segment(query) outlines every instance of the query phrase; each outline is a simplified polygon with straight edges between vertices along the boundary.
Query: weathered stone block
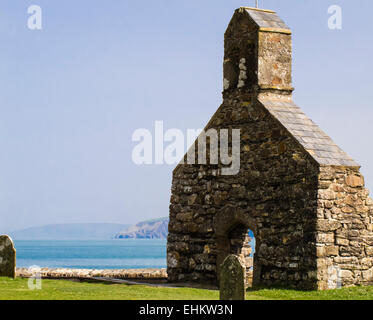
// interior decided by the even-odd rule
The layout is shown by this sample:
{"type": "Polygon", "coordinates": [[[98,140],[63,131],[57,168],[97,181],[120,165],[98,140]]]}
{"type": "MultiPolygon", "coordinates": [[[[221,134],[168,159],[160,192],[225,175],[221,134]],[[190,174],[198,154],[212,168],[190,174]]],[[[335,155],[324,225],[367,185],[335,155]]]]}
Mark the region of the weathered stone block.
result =
{"type": "Polygon", "coordinates": [[[182,213],[178,213],[176,216],[176,219],[183,222],[188,222],[193,220],[193,212],[186,212],[182,213]]]}
{"type": "Polygon", "coordinates": [[[198,195],[196,194],[191,195],[188,199],[188,205],[194,205],[198,197],[198,195]]]}
{"type": "Polygon", "coordinates": [[[370,268],[373,264],[373,260],[369,257],[361,259],[360,263],[363,268],[370,268]]]}
{"type": "Polygon", "coordinates": [[[325,258],[321,258],[317,259],[318,274],[322,274],[323,272],[324,271],[333,264],[332,262],[332,258],[327,258],[327,257],[325,258]]]}
{"type": "Polygon", "coordinates": [[[348,246],[349,244],[349,240],[345,238],[337,237],[336,238],[336,243],[337,245],[348,246]]]}
{"type": "Polygon", "coordinates": [[[343,213],[354,213],[355,211],[355,209],[349,206],[345,206],[341,209],[343,213]]]}
{"type": "Polygon", "coordinates": [[[1,235],[3,236],[0,236],[0,277],[6,277],[15,278],[16,276],[16,251],[12,240],[9,236],[5,235],[1,235]]]}
{"type": "Polygon", "coordinates": [[[341,270],[340,273],[340,277],[344,279],[344,280],[348,279],[352,279],[354,274],[353,273],[352,271],[348,270],[341,270]]]}
{"type": "Polygon", "coordinates": [[[362,176],[350,175],[346,177],[346,184],[351,187],[363,187],[364,185],[364,178],[362,176]]]}
{"type": "Polygon", "coordinates": [[[317,230],[325,232],[332,231],[334,231],[340,228],[342,225],[339,221],[327,219],[319,219],[317,222],[317,230]]]}
{"type": "Polygon", "coordinates": [[[330,168],[326,167],[324,167],[320,169],[319,180],[326,180],[333,181],[335,179],[336,175],[335,171],[330,168]]]}
{"type": "Polygon", "coordinates": [[[369,269],[371,270],[363,271],[362,274],[362,278],[367,281],[373,281],[373,269],[369,269]]]}
{"type": "Polygon", "coordinates": [[[317,246],[316,249],[316,256],[322,258],[320,257],[325,257],[326,255],[326,253],[325,246],[317,246]]]}
{"type": "Polygon", "coordinates": [[[373,202],[372,198],[368,197],[366,200],[366,205],[369,206],[373,206],[373,202]]]}
{"type": "Polygon", "coordinates": [[[334,260],[337,264],[341,265],[350,264],[354,265],[355,263],[357,266],[358,262],[358,258],[356,257],[338,257],[334,258],[334,260]]]}
{"type": "Polygon", "coordinates": [[[320,181],[319,184],[319,188],[322,189],[328,189],[332,183],[332,182],[327,180],[325,181],[320,181]]]}
{"type": "Polygon", "coordinates": [[[316,236],[316,241],[320,243],[334,243],[334,233],[318,233],[316,236]]]}
{"type": "Polygon", "coordinates": [[[326,200],[335,200],[336,198],[336,193],[330,190],[319,190],[319,199],[326,200]]]}
{"type": "Polygon", "coordinates": [[[177,252],[168,252],[167,257],[167,263],[168,267],[173,268],[178,268],[180,265],[180,254],[177,252]]]}
{"type": "Polygon", "coordinates": [[[367,247],[365,249],[367,256],[372,256],[373,258],[373,247],[371,246],[367,247]]]}
{"type": "Polygon", "coordinates": [[[326,256],[337,256],[339,253],[339,247],[337,246],[326,246],[325,248],[326,256]]]}

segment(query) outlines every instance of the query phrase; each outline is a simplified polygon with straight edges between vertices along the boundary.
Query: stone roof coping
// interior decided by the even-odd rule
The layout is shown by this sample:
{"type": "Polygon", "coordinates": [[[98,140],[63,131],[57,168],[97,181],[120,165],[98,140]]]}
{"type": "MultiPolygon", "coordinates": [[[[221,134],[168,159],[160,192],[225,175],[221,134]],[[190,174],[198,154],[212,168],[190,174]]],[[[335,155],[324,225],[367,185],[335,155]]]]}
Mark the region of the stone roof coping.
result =
{"type": "Polygon", "coordinates": [[[345,152],[334,143],[332,139],[315,124],[293,101],[260,98],[259,100],[274,118],[278,120],[306,151],[309,154],[316,160],[319,165],[326,166],[360,167],[361,166],[345,152]]]}
{"type": "Polygon", "coordinates": [[[275,11],[249,7],[242,7],[237,10],[242,10],[247,12],[251,18],[259,28],[259,31],[266,32],[282,33],[286,34],[290,34],[292,33],[290,29],[281,18],[277,15],[275,11]]]}
{"type": "Polygon", "coordinates": [[[240,8],[248,10],[251,10],[264,12],[271,13],[275,14],[276,12],[272,10],[264,9],[257,8],[253,7],[249,7],[244,6],[240,7],[240,8]]]}

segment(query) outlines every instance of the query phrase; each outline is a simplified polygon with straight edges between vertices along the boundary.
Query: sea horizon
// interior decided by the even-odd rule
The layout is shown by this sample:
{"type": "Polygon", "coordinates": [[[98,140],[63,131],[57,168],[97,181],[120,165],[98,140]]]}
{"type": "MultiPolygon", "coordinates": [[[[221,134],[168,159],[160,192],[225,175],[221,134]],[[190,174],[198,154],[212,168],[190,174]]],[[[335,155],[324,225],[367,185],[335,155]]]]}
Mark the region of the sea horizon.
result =
{"type": "Polygon", "coordinates": [[[137,269],[152,268],[157,269],[166,268],[166,239],[113,239],[109,240],[14,240],[16,251],[17,249],[17,268],[28,268],[34,266],[42,268],[94,269],[137,269]]]}

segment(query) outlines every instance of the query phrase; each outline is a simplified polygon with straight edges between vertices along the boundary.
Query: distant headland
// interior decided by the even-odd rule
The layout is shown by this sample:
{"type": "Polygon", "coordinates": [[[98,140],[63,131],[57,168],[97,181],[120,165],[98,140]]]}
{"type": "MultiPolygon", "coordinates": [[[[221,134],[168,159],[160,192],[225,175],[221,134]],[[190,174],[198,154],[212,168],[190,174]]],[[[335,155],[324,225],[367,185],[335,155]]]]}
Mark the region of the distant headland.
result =
{"type": "Polygon", "coordinates": [[[15,240],[97,240],[124,239],[166,239],[168,231],[168,218],[163,218],[140,222],[136,225],[124,224],[98,223],[57,224],[47,225],[44,226],[28,228],[11,232],[8,234],[15,240]]]}

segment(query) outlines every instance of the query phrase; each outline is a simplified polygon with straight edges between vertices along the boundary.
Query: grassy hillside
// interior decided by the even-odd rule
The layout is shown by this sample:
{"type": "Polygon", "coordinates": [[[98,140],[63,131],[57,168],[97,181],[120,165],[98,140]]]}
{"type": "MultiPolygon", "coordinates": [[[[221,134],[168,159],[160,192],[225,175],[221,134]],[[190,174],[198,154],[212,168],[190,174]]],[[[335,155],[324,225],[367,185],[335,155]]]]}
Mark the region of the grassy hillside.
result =
{"type": "MultiPolygon", "coordinates": [[[[42,280],[42,290],[28,290],[28,279],[16,279],[0,278],[0,300],[21,300],[25,299],[36,300],[217,300],[219,297],[219,291],[185,288],[157,288],[145,286],[132,286],[120,284],[85,283],[66,281],[68,280],[42,280]]],[[[359,287],[355,288],[347,288],[336,290],[315,292],[317,291],[308,292],[291,290],[268,290],[268,289],[248,291],[246,296],[247,300],[373,300],[373,287],[359,287]]]]}

